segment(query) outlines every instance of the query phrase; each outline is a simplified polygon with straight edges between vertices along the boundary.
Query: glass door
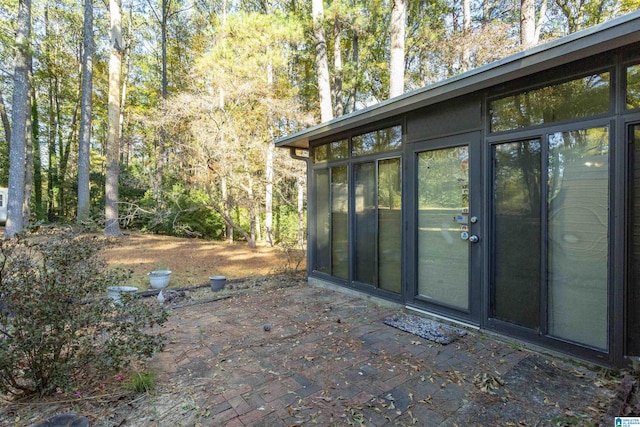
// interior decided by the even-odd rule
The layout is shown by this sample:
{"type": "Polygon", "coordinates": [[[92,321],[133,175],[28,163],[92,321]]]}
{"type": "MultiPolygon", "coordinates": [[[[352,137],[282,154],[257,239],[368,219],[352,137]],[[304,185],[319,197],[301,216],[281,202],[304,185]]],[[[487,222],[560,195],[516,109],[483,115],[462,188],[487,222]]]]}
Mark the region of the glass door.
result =
{"type": "Polygon", "coordinates": [[[640,357],[640,311],[638,307],[640,303],[640,123],[629,126],[630,151],[629,155],[630,171],[629,223],[628,244],[628,271],[626,305],[626,355],[640,357]]]}
{"type": "Polygon", "coordinates": [[[411,302],[426,309],[470,321],[479,322],[480,290],[482,280],[480,256],[482,244],[482,221],[479,201],[480,197],[479,135],[474,133],[416,144],[414,153],[413,170],[415,198],[412,202],[415,250],[411,251],[415,256],[413,278],[414,290],[411,302]]]}
{"type": "Polygon", "coordinates": [[[577,344],[601,351],[608,349],[609,193],[609,148],[610,132],[606,126],[549,133],[536,138],[493,144],[491,151],[491,205],[490,308],[489,316],[492,327],[512,330],[528,336],[562,341],[570,345],[577,344]]]}

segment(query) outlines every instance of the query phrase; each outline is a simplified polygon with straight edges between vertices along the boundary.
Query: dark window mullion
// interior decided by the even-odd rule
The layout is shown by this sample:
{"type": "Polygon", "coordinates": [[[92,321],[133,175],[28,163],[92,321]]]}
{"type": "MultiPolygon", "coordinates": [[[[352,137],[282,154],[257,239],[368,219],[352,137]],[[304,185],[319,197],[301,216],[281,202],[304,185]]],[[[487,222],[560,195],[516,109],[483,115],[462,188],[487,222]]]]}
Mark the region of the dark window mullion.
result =
{"type": "Polygon", "coordinates": [[[540,205],[541,213],[540,228],[541,247],[540,262],[541,276],[542,280],[540,286],[540,335],[546,336],[549,330],[548,321],[548,285],[549,281],[548,272],[548,245],[549,247],[548,234],[549,227],[548,225],[549,191],[548,178],[549,180],[549,163],[548,159],[549,151],[549,134],[545,134],[541,140],[541,201],[540,205]]]}
{"type": "Polygon", "coordinates": [[[374,286],[379,289],[380,268],[379,263],[379,250],[380,246],[379,241],[380,237],[379,218],[379,199],[380,195],[379,190],[380,179],[379,170],[379,160],[375,160],[375,227],[376,231],[375,248],[374,255],[375,253],[374,286]]]}

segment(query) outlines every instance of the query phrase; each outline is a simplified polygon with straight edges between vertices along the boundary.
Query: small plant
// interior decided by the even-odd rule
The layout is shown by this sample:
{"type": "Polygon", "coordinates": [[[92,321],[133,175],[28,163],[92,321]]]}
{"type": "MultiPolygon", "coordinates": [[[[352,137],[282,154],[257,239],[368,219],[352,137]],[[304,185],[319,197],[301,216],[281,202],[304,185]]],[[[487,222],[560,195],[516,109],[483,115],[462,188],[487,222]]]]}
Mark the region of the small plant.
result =
{"type": "Polygon", "coordinates": [[[145,304],[135,296],[125,296],[120,304],[114,304],[105,298],[107,287],[122,285],[130,275],[126,271],[107,268],[106,262],[97,255],[109,242],[106,238],[75,231],[46,230],[22,235],[15,238],[0,240],[0,392],[20,395],[37,393],[43,395],[52,393],[59,389],[73,389],[75,381],[92,373],[116,370],[138,359],[150,356],[163,345],[162,337],[147,333],[147,328],[165,323],[168,315],[158,307],[145,304]]]}
{"type": "Polygon", "coordinates": [[[282,252],[284,253],[286,261],[284,268],[285,272],[293,273],[297,273],[301,264],[304,261],[306,253],[304,248],[300,246],[296,243],[286,241],[280,244],[282,252]]]}
{"type": "Polygon", "coordinates": [[[151,372],[136,372],[132,374],[131,381],[126,385],[131,389],[139,393],[147,393],[155,389],[155,375],[151,372]]]}

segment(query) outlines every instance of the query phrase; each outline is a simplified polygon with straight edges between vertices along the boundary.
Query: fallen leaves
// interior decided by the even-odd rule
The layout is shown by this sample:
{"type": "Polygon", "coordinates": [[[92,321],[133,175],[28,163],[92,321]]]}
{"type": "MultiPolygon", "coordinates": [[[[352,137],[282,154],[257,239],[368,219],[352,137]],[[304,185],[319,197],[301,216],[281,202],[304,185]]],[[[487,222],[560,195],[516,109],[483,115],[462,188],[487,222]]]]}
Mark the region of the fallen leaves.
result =
{"type": "Polygon", "coordinates": [[[483,392],[491,394],[495,394],[494,390],[500,387],[505,385],[505,383],[499,376],[495,375],[491,375],[486,373],[478,374],[474,375],[473,384],[477,387],[483,392]]]}

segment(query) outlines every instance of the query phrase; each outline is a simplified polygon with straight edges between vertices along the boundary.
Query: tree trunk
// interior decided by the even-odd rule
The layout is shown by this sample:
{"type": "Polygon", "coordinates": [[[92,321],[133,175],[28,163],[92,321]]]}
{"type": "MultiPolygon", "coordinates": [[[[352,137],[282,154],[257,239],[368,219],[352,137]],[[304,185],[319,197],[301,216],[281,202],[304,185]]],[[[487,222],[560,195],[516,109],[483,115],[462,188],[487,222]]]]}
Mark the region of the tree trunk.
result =
{"type": "Polygon", "coordinates": [[[494,4],[492,0],[483,0],[482,7],[483,11],[482,18],[482,26],[483,28],[490,23],[492,18],[491,17],[492,11],[494,7],[494,4]]]}
{"type": "Polygon", "coordinates": [[[84,28],[83,32],[84,38],[82,72],[82,87],[81,112],[79,138],[78,167],[78,189],[77,222],[82,223],[89,219],[90,211],[90,155],[92,99],[94,42],[93,37],[93,0],[84,0],[84,28]]]}
{"type": "Polygon", "coordinates": [[[341,44],[342,34],[342,26],[340,21],[337,17],[334,26],[334,83],[333,87],[335,104],[335,116],[340,118],[344,113],[344,102],[342,94],[342,76],[343,72],[341,44]]]}
{"type": "Polygon", "coordinates": [[[471,69],[471,55],[468,38],[470,34],[471,28],[471,11],[470,0],[463,0],[463,29],[462,52],[462,59],[461,64],[463,72],[467,71],[471,69]]]}
{"type": "MultiPolygon", "coordinates": [[[[56,207],[57,199],[55,192],[59,187],[58,180],[59,175],[58,171],[59,161],[58,155],[59,131],[59,118],[57,98],[57,81],[54,75],[49,75],[47,80],[48,84],[48,135],[47,148],[48,156],[47,179],[47,219],[51,222],[55,221],[58,214],[56,207]]],[[[48,7],[46,7],[44,12],[45,26],[45,32],[47,36],[51,34],[50,24],[48,14],[48,7]]],[[[55,57],[55,52],[50,51],[50,45],[46,43],[46,57],[55,57]]]]}
{"type": "Polygon", "coordinates": [[[358,80],[357,76],[359,72],[359,39],[358,35],[355,30],[352,41],[353,47],[352,60],[354,71],[354,75],[350,95],[349,112],[353,112],[356,111],[357,105],[357,94],[358,86],[357,84],[358,80]]]}
{"type": "MultiPolygon", "coordinates": [[[[37,125],[37,114],[34,122],[34,110],[30,100],[35,97],[35,92],[32,84],[33,70],[33,59],[30,54],[28,57],[29,101],[28,105],[29,113],[27,117],[26,125],[25,140],[26,144],[25,149],[25,174],[24,197],[22,213],[23,219],[23,226],[28,225],[31,212],[31,195],[33,190],[34,172],[34,153],[33,149],[34,131],[37,138],[37,132],[35,128],[37,125]]],[[[37,155],[39,158],[39,151],[37,155]]]]}
{"type": "MultiPolygon", "coordinates": [[[[161,53],[162,73],[161,90],[162,100],[166,102],[167,96],[167,88],[168,84],[167,71],[167,28],[168,14],[171,0],[162,0],[161,23],[161,53]]],[[[162,185],[163,179],[163,172],[165,152],[166,131],[163,125],[161,125],[157,147],[156,157],[155,196],[157,207],[161,208],[163,204],[163,189],[162,185]]]]}
{"type": "Polygon", "coordinates": [[[316,54],[315,60],[318,84],[321,119],[322,122],[327,122],[333,118],[333,112],[331,102],[331,91],[329,79],[327,48],[325,34],[323,26],[324,20],[324,15],[323,0],[312,0],[313,37],[315,42],[316,54]]]}
{"type": "Polygon", "coordinates": [[[108,121],[109,122],[107,139],[106,156],[105,201],[105,225],[104,234],[112,236],[117,236],[121,234],[118,219],[118,192],[119,170],[119,150],[120,106],[121,64],[122,37],[121,6],[121,0],[109,0],[109,6],[111,29],[110,39],[111,43],[111,51],[109,65],[108,121]]]}
{"type": "Polygon", "coordinates": [[[5,236],[10,238],[23,229],[23,211],[25,180],[26,140],[27,118],[29,110],[28,106],[29,86],[28,67],[30,51],[31,16],[31,0],[19,0],[16,39],[16,50],[14,76],[14,89],[12,101],[12,128],[10,144],[10,157],[9,180],[7,211],[7,219],[5,229],[5,236]]]}
{"type": "Polygon", "coordinates": [[[405,60],[404,56],[405,40],[406,18],[406,0],[392,0],[391,18],[390,27],[390,64],[389,97],[392,98],[400,95],[404,93],[404,74],[405,60]]]}
{"type": "Polygon", "coordinates": [[[528,49],[536,44],[535,35],[536,24],[535,15],[535,0],[521,0],[520,23],[520,40],[522,49],[528,49]]]}
{"type": "MultiPolygon", "coordinates": [[[[33,181],[34,169],[33,160],[34,156],[33,149],[33,140],[32,136],[33,128],[33,123],[31,113],[32,110],[29,105],[29,110],[30,114],[27,115],[25,138],[25,170],[24,193],[22,210],[23,226],[28,225],[31,211],[30,206],[31,196],[33,188],[33,181]]],[[[29,73],[30,79],[31,81],[31,73],[29,73]]]]}
{"type": "Polygon", "coordinates": [[[221,209],[224,213],[223,218],[225,218],[225,239],[228,243],[233,243],[233,227],[232,222],[228,221],[226,218],[232,218],[233,206],[230,194],[229,195],[228,189],[227,182],[225,177],[221,177],[221,193],[223,204],[223,208],[221,209]]]}
{"type": "Polygon", "coordinates": [[[30,87],[31,111],[32,130],[31,134],[33,157],[33,189],[36,218],[40,220],[44,219],[46,211],[43,206],[42,191],[42,167],[39,137],[39,123],[37,94],[32,84],[30,87]]]}
{"type": "Polygon", "coordinates": [[[232,229],[236,229],[239,233],[243,235],[247,241],[248,245],[252,248],[256,248],[256,243],[246,231],[236,224],[232,217],[225,212],[224,209],[215,204],[210,205],[225,221],[232,229]]]}
{"type": "MultiPolygon", "coordinates": [[[[129,164],[131,144],[130,138],[124,139],[125,118],[127,91],[130,73],[131,59],[131,41],[129,44],[124,46],[121,53],[122,63],[121,94],[119,135],[120,143],[120,162],[126,166],[130,165],[129,164]]],[[[123,38],[130,41],[134,39],[132,31],[134,29],[133,8],[133,3],[129,3],[129,24],[126,26],[128,31],[126,35],[123,35],[123,38]]]]}
{"type": "MultiPolygon", "coordinates": [[[[73,141],[77,140],[77,133],[79,105],[76,103],[72,117],[72,121],[66,141],[63,147],[61,139],[61,149],[59,175],[59,187],[58,191],[59,201],[59,207],[63,216],[67,217],[66,188],[66,182],[69,156],[71,151],[71,146],[73,141]]],[[[80,98],[80,89],[79,87],[76,100],[80,98]]]]}
{"type": "Polygon", "coordinates": [[[538,15],[538,19],[535,26],[534,41],[536,45],[539,43],[540,39],[540,35],[546,14],[547,6],[547,0],[542,0],[540,8],[538,15]]]}
{"type": "MultiPolygon", "coordinates": [[[[275,146],[273,143],[268,142],[266,147],[265,172],[265,227],[266,241],[272,247],[274,243],[273,226],[273,190],[274,168],[273,161],[275,146]]],[[[270,95],[273,88],[273,66],[270,60],[267,67],[267,80],[270,90],[270,95]]],[[[269,140],[273,141],[275,137],[273,125],[269,125],[268,131],[269,133],[269,140]]],[[[269,107],[269,118],[272,114],[271,107],[269,107]]]]}
{"type": "Polygon", "coordinates": [[[268,142],[267,146],[265,170],[266,183],[265,194],[265,219],[266,241],[271,247],[274,244],[273,239],[273,181],[274,175],[273,160],[275,145],[268,142]]]}
{"type": "Polygon", "coordinates": [[[53,79],[49,79],[48,98],[48,150],[47,185],[47,201],[48,205],[47,212],[47,217],[49,221],[54,221],[56,216],[55,207],[55,203],[56,199],[54,195],[54,188],[57,188],[57,175],[56,171],[58,162],[56,154],[57,127],[58,125],[55,113],[53,79]]]}
{"type": "Polygon", "coordinates": [[[11,129],[9,120],[8,115],[6,111],[4,100],[1,89],[0,87],[0,118],[2,122],[6,140],[8,145],[11,138],[11,129]]]}

